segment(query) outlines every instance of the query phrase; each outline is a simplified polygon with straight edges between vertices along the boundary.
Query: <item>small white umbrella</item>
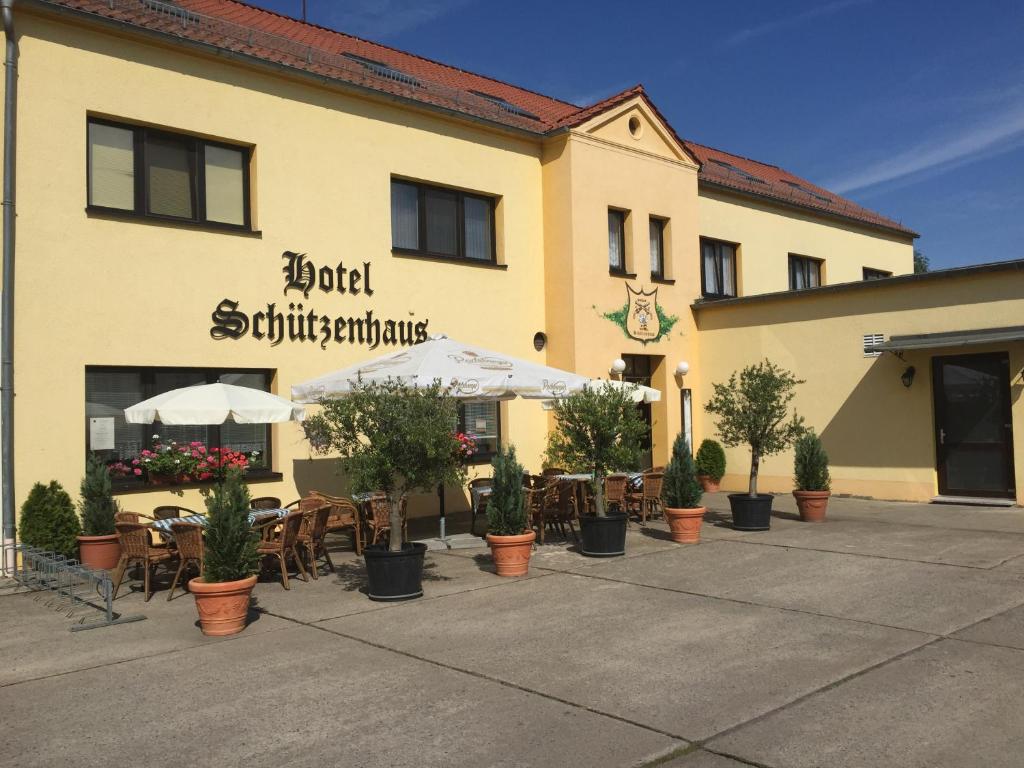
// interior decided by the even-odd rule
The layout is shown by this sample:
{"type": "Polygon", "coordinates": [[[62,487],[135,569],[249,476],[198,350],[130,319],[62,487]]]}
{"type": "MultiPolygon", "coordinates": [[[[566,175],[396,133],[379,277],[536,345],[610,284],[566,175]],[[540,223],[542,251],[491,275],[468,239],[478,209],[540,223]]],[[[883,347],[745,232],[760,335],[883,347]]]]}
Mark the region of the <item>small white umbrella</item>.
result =
{"type": "MultiPolygon", "coordinates": [[[[589,380],[588,387],[599,390],[606,385],[616,389],[621,389],[630,392],[633,401],[637,403],[650,403],[660,401],[661,397],[661,391],[650,387],[632,382],[616,380],[610,380],[597,378],[589,380]]],[[[543,410],[552,410],[554,406],[554,400],[547,400],[542,404],[543,410]]]]}
{"type": "Polygon", "coordinates": [[[414,387],[427,387],[437,380],[455,397],[468,400],[508,400],[517,397],[542,400],[563,397],[586,386],[590,379],[580,375],[462,343],[442,335],[437,335],[406,350],[399,351],[294,385],[291,390],[292,398],[299,403],[316,403],[322,398],[343,397],[360,385],[397,380],[414,387]]]}
{"type": "Polygon", "coordinates": [[[220,424],[230,419],[239,424],[261,424],[292,421],[301,421],[306,417],[304,408],[282,397],[253,388],[220,383],[214,383],[176,389],[156,396],[125,409],[124,413],[127,423],[151,423],[158,420],[165,425],[191,425],[220,424]]]}

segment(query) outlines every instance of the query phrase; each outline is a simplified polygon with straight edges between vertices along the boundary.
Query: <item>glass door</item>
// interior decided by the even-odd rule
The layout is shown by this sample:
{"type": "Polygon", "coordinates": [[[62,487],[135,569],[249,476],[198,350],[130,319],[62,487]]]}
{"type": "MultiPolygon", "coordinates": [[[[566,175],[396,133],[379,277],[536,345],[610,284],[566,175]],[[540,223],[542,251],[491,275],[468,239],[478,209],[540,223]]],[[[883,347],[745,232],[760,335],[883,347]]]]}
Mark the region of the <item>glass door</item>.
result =
{"type": "Polygon", "coordinates": [[[1013,498],[1015,493],[1010,392],[1009,359],[1006,353],[937,357],[933,359],[937,467],[940,495],[1013,498]]]}

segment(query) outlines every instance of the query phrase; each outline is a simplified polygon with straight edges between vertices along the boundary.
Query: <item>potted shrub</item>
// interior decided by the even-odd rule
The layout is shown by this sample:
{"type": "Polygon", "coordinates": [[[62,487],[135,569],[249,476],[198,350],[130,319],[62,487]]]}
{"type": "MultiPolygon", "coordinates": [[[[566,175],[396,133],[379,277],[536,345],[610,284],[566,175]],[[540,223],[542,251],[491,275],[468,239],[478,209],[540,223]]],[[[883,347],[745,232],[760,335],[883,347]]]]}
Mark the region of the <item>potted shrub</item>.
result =
{"type": "Polygon", "coordinates": [[[35,483],[21,509],[18,530],[18,537],[23,544],[74,558],[77,552],[77,538],[81,533],[81,526],[71,498],[58,482],[52,481],[47,485],[35,483]]]}
{"type": "Polygon", "coordinates": [[[641,417],[628,388],[616,388],[606,384],[600,387],[588,387],[556,402],[553,410],[557,426],[548,437],[547,459],[549,465],[569,467],[572,472],[588,472],[592,474],[595,514],[591,515],[580,509],[581,550],[584,555],[601,557],[624,555],[627,516],[624,511],[606,512],[604,495],[604,479],[610,470],[620,471],[635,470],[639,465],[642,439],[649,429],[641,417]]]}
{"type": "Polygon", "coordinates": [[[684,434],[679,434],[674,442],[671,459],[664,473],[662,489],[662,499],[665,516],[669,524],[672,540],[679,543],[698,543],[705,508],[700,505],[702,489],[697,477],[695,463],[684,434]]]}
{"type": "Polygon", "coordinates": [[[204,635],[219,636],[236,634],[245,628],[252,589],[257,581],[256,568],[258,561],[256,546],[256,535],[248,520],[250,494],[243,480],[241,471],[230,469],[222,483],[214,487],[206,497],[208,523],[204,535],[204,562],[202,575],[190,580],[188,587],[195,599],[201,628],[204,635]]]}
{"type": "Polygon", "coordinates": [[[707,437],[702,442],[695,457],[697,476],[704,492],[718,492],[720,488],[720,482],[725,473],[726,465],[726,458],[724,450],[720,443],[707,437]]]}
{"type": "Polygon", "coordinates": [[[527,574],[536,532],[527,527],[527,514],[523,489],[523,467],[517,460],[514,446],[505,451],[497,454],[492,461],[493,478],[492,491],[487,504],[488,532],[486,537],[498,576],[521,576],[527,574]]]}
{"type": "Polygon", "coordinates": [[[105,463],[91,452],[87,459],[86,473],[81,482],[79,508],[82,524],[82,535],[77,537],[79,548],[79,561],[92,568],[110,570],[116,567],[120,559],[121,549],[115,526],[115,515],[118,511],[118,505],[113,497],[110,474],[105,463]]]}
{"type": "Polygon", "coordinates": [[[772,494],[758,494],[757,482],[761,458],[780,452],[792,444],[803,432],[802,419],[795,413],[787,419],[795,388],[801,382],[792,373],[766,360],[731,375],[726,383],[713,383],[713,398],[704,406],[708,412],[719,416],[718,431],[727,446],[747,445],[752,453],[748,494],[729,494],[734,528],[741,530],[766,530],[770,527],[772,494]]]}
{"type": "Polygon", "coordinates": [[[386,494],[390,508],[390,532],[388,545],[372,545],[364,550],[371,599],[390,601],[422,597],[422,571],[426,544],[403,542],[402,497],[414,490],[431,490],[441,484],[450,485],[461,483],[466,473],[459,441],[451,428],[457,423],[457,401],[436,382],[428,387],[414,388],[397,381],[356,387],[347,397],[321,400],[321,412],[308,417],[303,423],[305,433],[315,453],[338,453],[342,471],[350,477],[353,490],[358,493],[380,491],[386,494]]]}
{"type": "Polygon", "coordinates": [[[809,431],[796,441],[794,463],[794,471],[796,488],[793,492],[798,508],[801,520],[805,522],[823,522],[826,516],[828,501],[830,494],[830,483],[829,460],[818,436],[813,431],[809,431]]]}

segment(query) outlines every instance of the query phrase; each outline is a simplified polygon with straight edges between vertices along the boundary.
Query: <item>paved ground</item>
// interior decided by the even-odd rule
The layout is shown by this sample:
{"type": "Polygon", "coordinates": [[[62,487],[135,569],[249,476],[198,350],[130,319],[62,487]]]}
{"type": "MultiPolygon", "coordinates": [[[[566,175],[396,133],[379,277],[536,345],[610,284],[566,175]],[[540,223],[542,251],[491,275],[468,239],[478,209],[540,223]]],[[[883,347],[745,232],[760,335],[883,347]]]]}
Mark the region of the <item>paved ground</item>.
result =
{"type": "Polygon", "coordinates": [[[726,498],[712,496],[702,545],[682,547],[668,541],[660,525],[630,531],[627,558],[588,560],[560,542],[539,549],[528,577],[509,581],[493,575],[485,549],[428,554],[424,599],[403,605],[372,604],[361,592],[363,567],[338,541],[337,573],[286,591],[271,580],[257,585],[257,618],[240,637],[218,640],[204,638],[195,626],[195,608],[187,594],[168,603],[163,592],[146,605],[136,593],[117,600],[119,611],[146,614],[147,621],[81,633],[67,632],[69,621],[28,594],[0,593],[0,762],[20,766],[471,766],[665,766],[669,768],[805,767],[1016,768],[1024,764],[1024,510],[931,506],[834,499],[827,524],[799,524],[790,500],[779,496],[770,533],[740,533],[714,523],[728,519],[726,498]]]}

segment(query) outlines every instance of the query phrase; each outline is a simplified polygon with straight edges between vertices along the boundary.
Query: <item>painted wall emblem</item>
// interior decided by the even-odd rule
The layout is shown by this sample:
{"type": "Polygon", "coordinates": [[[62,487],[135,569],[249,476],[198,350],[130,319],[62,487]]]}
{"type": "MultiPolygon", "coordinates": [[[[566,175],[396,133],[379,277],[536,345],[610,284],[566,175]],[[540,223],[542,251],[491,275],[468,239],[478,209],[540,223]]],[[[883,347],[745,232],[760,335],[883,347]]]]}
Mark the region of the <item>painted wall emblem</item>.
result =
{"type": "Polygon", "coordinates": [[[627,337],[646,343],[656,342],[669,333],[677,321],[678,317],[666,314],[657,301],[657,288],[645,292],[642,287],[638,290],[627,284],[627,301],[624,307],[613,312],[604,313],[604,317],[619,326],[627,337]]]}

